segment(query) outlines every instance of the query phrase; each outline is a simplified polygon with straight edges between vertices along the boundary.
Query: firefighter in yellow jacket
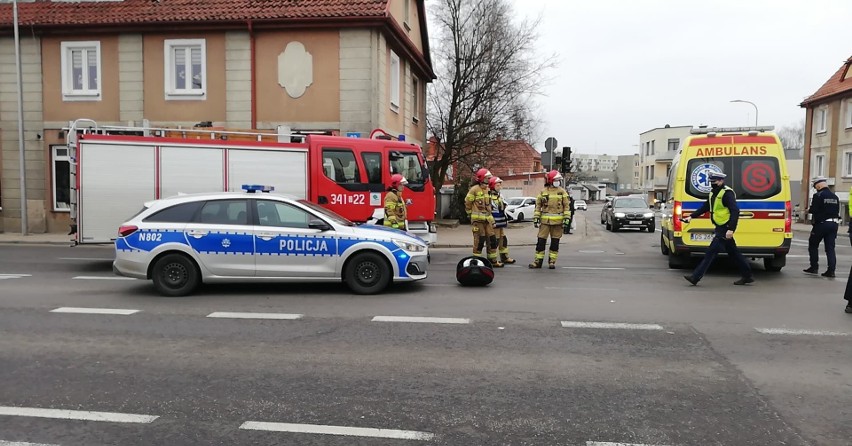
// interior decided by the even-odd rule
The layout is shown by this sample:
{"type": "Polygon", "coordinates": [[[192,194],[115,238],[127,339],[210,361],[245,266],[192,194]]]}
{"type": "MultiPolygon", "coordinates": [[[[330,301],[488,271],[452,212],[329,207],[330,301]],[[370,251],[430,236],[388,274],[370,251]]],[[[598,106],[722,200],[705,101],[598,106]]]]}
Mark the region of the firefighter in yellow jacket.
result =
{"type": "Polygon", "coordinates": [[[552,170],[545,175],[545,187],[537,198],[533,219],[534,225],[538,229],[535,257],[533,263],[529,264],[529,268],[541,268],[544,260],[546,243],[549,235],[551,241],[549,251],[548,265],[549,269],[554,269],[557,260],[560,240],[564,232],[569,231],[567,225],[570,224],[571,210],[569,196],[565,189],[561,187],[563,179],[562,175],[556,170],[552,170]]]}
{"type": "Polygon", "coordinates": [[[492,215],[494,219],[495,237],[497,238],[500,261],[504,264],[512,264],[517,263],[515,259],[509,257],[509,252],[507,236],[505,234],[505,230],[508,226],[508,217],[505,212],[507,205],[501,194],[503,180],[498,177],[492,177],[489,181],[489,186],[491,198],[492,211],[492,215]]]}
{"type": "Polygon", "coordinates": [[[406,221],[407,217],[406,206],[402,196],[402,192],[407,181],[400,173],[392,175],[388,190],[384,202],[384,210],[385,214],[384,221],[384,226],[390,227],[396,229],[406,230],[406,221]]]}
{"type": "Polygon", "coordinates": [[[499,261],[497,250],[498,244],[494,228],[494,219],[492,215],[491,202],[488,183],[492,175],[487,169],[483,168],[477,171],[474,176],[474,184],[469,190],[465,198],[465,210],[470,219],[473,236],[473,254],[479,256],[487,241],[487,256],[493,267],[503,267],[503,263],[499,261]]]}

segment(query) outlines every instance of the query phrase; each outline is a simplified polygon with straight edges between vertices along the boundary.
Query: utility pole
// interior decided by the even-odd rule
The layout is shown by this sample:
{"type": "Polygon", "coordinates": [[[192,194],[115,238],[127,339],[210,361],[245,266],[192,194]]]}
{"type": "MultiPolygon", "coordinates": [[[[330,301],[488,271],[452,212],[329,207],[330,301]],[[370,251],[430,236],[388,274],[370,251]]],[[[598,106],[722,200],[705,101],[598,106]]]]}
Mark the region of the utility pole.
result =
{"type": "Polygon", "coordinates": [[[18,13],[17,0],[13,0],[13,10],[14,32],[18,97],[18,122],[19,156],[20,182],[21,232],[24,236],[28,235],[27,205],[26,186],[25,152],[24,135],[22,76],[21,62],[19,29],[18,24],[18,13]]]}

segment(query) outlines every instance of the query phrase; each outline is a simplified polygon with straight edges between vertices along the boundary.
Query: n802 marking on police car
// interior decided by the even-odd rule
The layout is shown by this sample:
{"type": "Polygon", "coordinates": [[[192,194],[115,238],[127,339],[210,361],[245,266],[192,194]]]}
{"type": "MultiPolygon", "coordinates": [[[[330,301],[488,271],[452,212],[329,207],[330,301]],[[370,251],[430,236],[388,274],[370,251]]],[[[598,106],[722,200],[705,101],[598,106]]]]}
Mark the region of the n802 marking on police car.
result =
{"type": "MultiPolygon", "coordinates": [[[[217,193],[179,196],[147,203],[143,211],[121,226],[115,243],[116,255],[114,270],[118,275],[152,280],[158,291],[165,295],[176,296],[189,294],[202,282],[277,281],[285,282],[314,281],[344,281],[355,293],[370,294],[382,291],[393,281],[416,281],[427,277],[428,247],[424,241],[401,231],[370,225],[358,226],[326,209],[304,201],[271,194],[217,193]]],[[[246,189],[262,190],[257,186],[246,189]]]]}

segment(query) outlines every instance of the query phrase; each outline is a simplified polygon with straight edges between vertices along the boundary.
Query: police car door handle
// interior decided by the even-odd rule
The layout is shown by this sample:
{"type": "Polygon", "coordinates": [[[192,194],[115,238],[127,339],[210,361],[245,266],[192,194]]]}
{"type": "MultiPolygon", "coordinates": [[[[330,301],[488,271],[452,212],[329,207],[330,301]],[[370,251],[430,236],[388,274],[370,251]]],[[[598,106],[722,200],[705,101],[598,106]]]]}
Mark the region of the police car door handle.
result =
{"type": "Polygon", "coordinates": [[[195,238],[200,238],[209,234],[209,231],[199,230],[190,230],[189,232],[188,230],[188,235],[195,238]]]}
{"type": "Polygon", "coordinates": [[[271,240],[277,236],[277,234],[271,233],[257,233],[257,237],[265,241],[267,241],[271,240]]]}

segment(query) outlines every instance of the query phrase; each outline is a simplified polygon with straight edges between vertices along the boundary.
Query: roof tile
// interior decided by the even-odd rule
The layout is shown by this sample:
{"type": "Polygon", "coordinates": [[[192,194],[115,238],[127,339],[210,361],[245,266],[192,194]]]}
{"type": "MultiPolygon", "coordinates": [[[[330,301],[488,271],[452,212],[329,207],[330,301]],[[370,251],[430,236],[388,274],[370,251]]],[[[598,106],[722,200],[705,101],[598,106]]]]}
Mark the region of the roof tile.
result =
{"type": "Polygon", "coordinates": [[[830,79],[812,95],[804,100],[800,105],[804,107],[808,105],[826,98],[850,91],[852,91],[852,65],[852,56],[844,62],[844,63],[830,79]]]}
{"type": "MultiPolygon", "coordinates": [[[[118,25],[122,24],[190,22],[220,22],[267,19],[272,20],[327,19],[363,17],[383,17],[387,15],[388,0],[138,0],[57,2],[48,0],[36,0],[32,2],[20,2],[18,6],[19,24],[23,26],[118,25]]],[[[10,26],[13,21],[11,4],[0,5],[0,27],[10,26]]]]}

